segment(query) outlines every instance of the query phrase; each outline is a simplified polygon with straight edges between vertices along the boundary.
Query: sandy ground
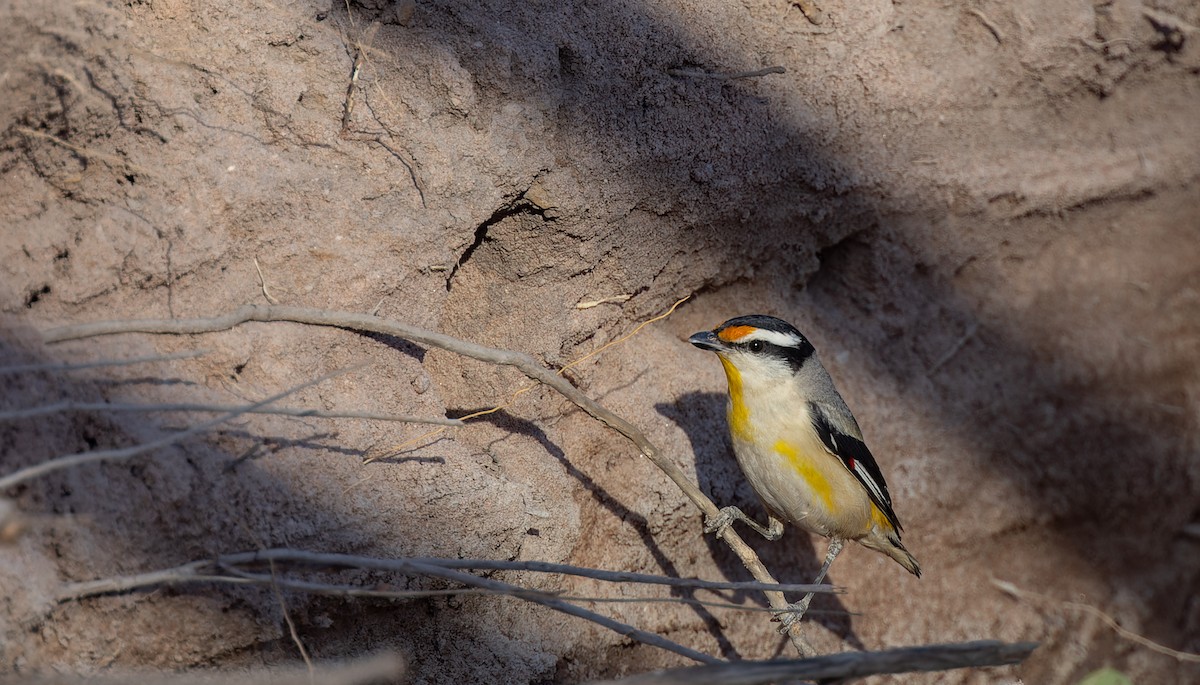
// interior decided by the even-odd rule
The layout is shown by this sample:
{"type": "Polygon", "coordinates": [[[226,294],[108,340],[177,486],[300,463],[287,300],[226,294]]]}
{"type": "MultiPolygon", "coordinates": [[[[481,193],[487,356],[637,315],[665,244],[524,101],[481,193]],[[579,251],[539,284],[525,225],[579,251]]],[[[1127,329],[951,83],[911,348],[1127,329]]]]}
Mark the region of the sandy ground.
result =
{"type": "MultiPolygon", "coordinates": [[[[203,357],[123,367],[3,375],[2,411],[64,401],[247,403],[334,369],[367,365],[289,398],[290,406],[442,416],[503,404],[520,374],[387,338],[288,324],[251,324],[205,336],[121,335],[46,346],[37,333],[56,325],[101,319],[211,316],[269,295],[284,304],[372,313],[563,364],[601,347],[685,295],[694,296],[673,316],[571,371],[572,382],[642,428],[716,500],[760,511],[728,454],[720,367],[684,339],[735,314],[765,312],[790,319],[818,345],[882,464],[923,579],[862,548],[848,550],[830,575],[848,593],[817,603],[806,633],[822,652],[987,638],[1042,642],[1034,657],[1017,669],[924,676],[920,682],[1075,683],[1094,668],[1114,666],[1140,683],[1200,681],[1200,668],[1121,638],[1094,615],[1059,601],[1091,603],[1131,630],[1175,650],[1200,651],[1200,40],[1200,7],[1188,2],[825,2],[819,27],[786,1],[282,3],[174,0],[56,3],[16,0],[0,5],[0,294],[2,363],[79,362],[203,350],[203,357]],[[997,589],[994,578],[1045,597],[1018,602],[997,589]]],[[[296,665],[300,658],[284,613],[316,661],[395,650],[409,662],[410,682],[569,683],[686,662],[589,624],[511,599],[475,595],[405,601],[353,600],[221,586],[193,586],[55,604],[64,583],[141,572],[227,552],[277,546],[372,555],[541,560],[672,575],[747,579],[735,557],[702,535],[700,517],[675,487],[623,440],[545,389],[531,390],[504,412],[365,466],[362,457],[421,435],[425,427],[343,419],[247,417],[137,460],[69,469],[8,490],[26,527],[0,551],[0,674],[296,665]]],[[[206,418],[198,415],[66,411],[0,423],[0,476],[58,455],[146,442],[206,418]]],[[[750,659],[792,654],[761,613],[657,603],[596,603],[593,609],[714,655],[750,659]]],[[[782,581],[805,582],[815,571],[825,543],[793,530],[779,542],[751,541],[782,581]]],[[[494,577],[588,597],[662,596],[645,588],[507,572],[494,577]]],[[[363,575],[351,579],[410,589],[438,588],[432,581],[363,575]]],[[[723,596],[756,607],[757,596],[723,596]]]]}

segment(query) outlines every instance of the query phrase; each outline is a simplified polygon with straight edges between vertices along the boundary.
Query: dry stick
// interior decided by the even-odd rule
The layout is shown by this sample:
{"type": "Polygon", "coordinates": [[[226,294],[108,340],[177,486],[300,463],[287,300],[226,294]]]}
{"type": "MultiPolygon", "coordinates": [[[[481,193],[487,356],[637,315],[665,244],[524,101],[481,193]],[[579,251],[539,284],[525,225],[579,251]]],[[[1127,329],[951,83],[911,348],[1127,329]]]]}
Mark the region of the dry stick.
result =
{"type": "Polygon", "coordinates": [[[1036,600],[1045,603],[1056,603],[1069,607],[1080,609],[1097,617],[1123,638],[1145,647],[1153,651],[1173,658],[1182,662],[1200,663],[1200,654],[1176,650],[1162,645],[1119,625],[1115,619],[1095,606],[1082,602],[1060,600],[1051,596],[1021,589],[1012,583],[992,578],[992,584],[1013,598],[1026,601],[1036,600]]]}
{"type": "Polygon", "coordinates": [[[335,553],[324,553],[290,549],[274,548],[223,555],[214,560],[199,560],[171,568],[139,574],[70,584],[59,591],[58,602],[103,594],[124,592],[140,588],[220,578],[206,571],[214,565],[231,567],[255,563],[285,562],[299,565],[409,572],[413,563],[450,569],[505,570],[572,575],[606,582],[647,584],[696,589],[756,591],[775,590],[793,592],[835,592],[829,585],[786,584],[782,585],[745,581],[715,581],[606,570],[537,561],[502,561],[473,559],[401,558],[388,559],[335,553]]]}
{"type": "MultiPolygon", "coordinates": [[[[530,591],[515,585],[481,577],[435,564],[409,559],[378,559],[338,554],[306,552],[297,550],[274,549],[221,556],[214,562],[195,562],[171,569],[128,577],[72,584],[58,594],[58,602],[113,592],[132,590],[149,585],[164,585],[187,582],[220,580],[221,576],[202,573],[203,569],[214,563],[225,568],[242,564],[267,562],[273,568],[275,561],[290,561],[323,566],[341,566],[359,569],[388,570],[440,578],[514,597],[587,620],[644,644],[657,647],[703,663],[722,663],[721,659],[703,653],[544,593],[530,591]]],[[[273,574],[267,580],[274,584],[273,574]]],[[[246,582],[255,582],[247,577],[246,582]]]]}
{"type": "Polygon", "coordinates": [[[605,304],[620,304],[625,302],[633,297],[629,294],[619,294],[621,295],[609,296],[594,300],[582,301],[576,304],[575,309],[582,310],[593,308],[605,304]]]}
{"type": "Polygon", "coordinates": [[[1004,37],[1000,29],[981,11],[977,9],[971,9],[967,11],[981,21],[984,27],[991,33],[998,43],[1003,43],[1004,37]]]}
{"type": "MultiPolygon", "coordinates": [[[[362,587],[273,577],[234,569],[227,569],[228,575],[197,574],[193,575],[161,578],[162,582],[148,582],[144,585],[134,584],[119,591],[127,591],[147,587],[175,586],[191,583],[204,583],[259,586],[275,585],[279,588],[312,594],[348,598],[359,598],[393,600],[406,600],[453,596],[515,596],[482,588],[465,587],[434,590],[391,590],[367,589],[362,587]]],[[[679,597],[624,597],[620,598],[572,595],[557,592],[523,589],[523,593],[574,602],[586,602],[602,604],[632,603],[647,604],[661,603],[682,604],[748,612],[765,612],[771,610],[729,602],[705,601],[679,597]]],[[[58,593],[57,599],[60,603],[82,598],[73,594],[71,586],[58,593]]],[[[87,597],[111,592],[103,591],[83,594],[87,597]]],[[[133,577],[119,579],[108,579],[97,583],[121,580],[130,581],[133,577]]]]}
{"type": "Polygon", "coordinates": [[[734,80],[759,77],[771,74],[779,74],[786,73],[786,69],[782,66],[772,66],[756,70],[731,73],[710,72],[698,70],[679,69],[675,68],[666,70],[668,74],[676,77],[709,78],[716,80],[734,80]]]}
{"type": "Polygon", "coordinates": [[[509,561],[466,559],[416,559],[421,562],[440,565],[450,568],[480,570],[513,570],[581,576],[608,582],[654,584],[697,589],[762,591],[773,590],[802,593],[812,592],[837,593],[842,592],[832,586],[821,584],[790,584],[764,583],[756,581],[714,581],[691,578],[675,578],[650,574],[602,570],[541,561],[509,561]]]}
{"type": "Polygon", "coordinates": [[[271,574],[268,579],[274,595],[281,609],[284,618],[289,630],[290,636],[293,642],[297,647],[308,670],[310,683],[314,682],[314,670],[313,663],[307,649],[301,640],[294,622],[291,617],[288,607],[282,593],[279,588],[278,584],[274,582],[275,571],[272,563],[271,570],[271,574]]]}
{"type": "Polygon", "coordinates": [[[458,427],[465,425],[461,420],[441,417],[424,417],[353,411],[329,411],[302,408],[268,407],[250,409],[237,405],[186,403],[141,404],[97,402],[93,403],[67,401],[23,409],[0,412],[0,421],[20,420],[45,415],[67,412],[229,412],[241,410],[249,414],[265,414],[301,417],[352,419],[429,424],[458,427]]]}
{"type": "Polygon", "coordinates": [[[653,633],[647,632],[559,599],[523,593],[519,587],[498,581],[480,577],[467,573],[431,565],[413,564],[414,570],[425,574],[474,586],[487,588],[513,595],[534,603],[571,615],[586,619],[643,644],[657,647],[706,664],[723,664],[723,660],[684,646],[653,633]]]}
{"type": "Polygon", "coordinates": [[[427,207],[424,186],[415,168],[415,159],[411,164],[406,158],[406,154],[393,147],[384,140],[383,134],[379,134],[370,140],[381,146],[391,154],[405,167],[409,174],[414,187],[417,191],[423,208],[427,207]]]}
{"type": "Polygon", "coordinates": [[[55,471],[97,461],[112,461],[123,460],[176,443],[188,437],[205,431],[256,409],[266,406],[303,389],[345,373],[359,367],[353,367],[346,369],[338,370],[293,387],[266,399],[246,406],[185,430],[157,440],[124,448],[92,451],[63,456],[25,468],[0,479],[0,492],[21,483],[55,471]]]}
{"type": "Polygon", "coordinates": [[[405,666],[403,659],[395,654],[385,653],[347,662],[318,665],[312,674],[305,668],[272,667],[266,668],[254,668],[233,673],[188,673],[152,674],[143,672],[114,675],[108,670],[104,676],[26,675],[19,681],[19,685],[310,685],[313,680],[324,685],[376,685],[382,682],[404,682],[405,666]]]}
{"type": "Polygon", "coordinates": [[[268,289],[263,272],[256,257],[253,258],[253,263],[256,269],[260,282],[261,291],[265,299],[272,304],[278,304],[278,300],[271,295],[268,289]]]}
{"type": "Polygon", "coordinates": [[[199,350],[163,355],[158,355],[121,359],[101,360],[93,362],[75,363],[40,363],[8,366],[0,367],[0,375],[36,372],[49,372],[83,370],[87,369],[122,366],[195,358],[209,354],[204,350],[199,350]]]}
{"type": "MultiPolygon", "coordinates": [[[[135,320],[98,322],[65,326],[49,330],[43,336],[48,343],[104,335],[135,332],[166,334],[194,334],[226,330],[242,323],[282,321],[334,327],[396,336],[417,343],[436,347],[484,362],[514,367],[530,378],[554,389],[593,417],[629,439],[652,463],[662,470],[707,518],[719,516],[719,508],[633,424],[612,412],[577,389],[566,379],[540,364],[528,354],[487,347],[402,323],[363,314],[271,305],[245,305],[225,315],[207,319],[135,320]]],[[[734,552],[757,581],[769,584],[778,584],[753,550],[730,525],[717,534],[734,552]]],[[[794,646],[805,657],[816,653],[799,632],[799,622],[794,622],[786,630],[794,646]]],[[[790,607],[782,592],[769,590],[765,594],[772,608],[780,612],[790,611],[790,607]]]]}
{"type": "MultiPolygon", "coordinates": [[[[512,596],[545,606],[551,609],[587,620],[644,644],[657,647],[703,663],[723,663],[722,660],[684,646],[652,633],[647,632],[543,593],[532,593],[521,587],[432,564],[406,559],[375,559],[345,555],[307,552],[277,549],[221,556],[215,561],[219,565],[230,566],[240,564],[286,560],[321,565],[390,570],[435,577],[512,596]]],[[[112,581],[97,581],[75,584],[58,595],[60,601],[118,590],[112,581]]],[[[194,562],[183,567],[154,573],[162,585],[177,580],[179,570],[185,568],[198,571],[206,562],[194,562]]],[[[122,585],[121,590],[139,587],[130,577],[122,585]]]]}
{"type": "Polygon", "coordinates": [[[351,122],[355,105],[354,95],[365,59],[367,46],[373,41],[375,34],[380,28],[379,22],[375,21],[366,29],[358,40],[354,41],[355,48],[350,79],[347,88],[344,104],[344,111],[342,121],[342,132],[348,131],[351,122]]]}
{"type": "Polygon", "coordinates": [[[874,652],[848,652],[807,659],[760,662],[745,662],[665,670],[616,680],[592,682],[592,685],[756,685],[795,679],[822,681],[851,679],[881,674],[936,671],[963,668],[1006,665],[1020,663],[1037,647],[1037,643],[1003,643],[995,641],[978,641],[965,643],[903,648],[874,652]]]}

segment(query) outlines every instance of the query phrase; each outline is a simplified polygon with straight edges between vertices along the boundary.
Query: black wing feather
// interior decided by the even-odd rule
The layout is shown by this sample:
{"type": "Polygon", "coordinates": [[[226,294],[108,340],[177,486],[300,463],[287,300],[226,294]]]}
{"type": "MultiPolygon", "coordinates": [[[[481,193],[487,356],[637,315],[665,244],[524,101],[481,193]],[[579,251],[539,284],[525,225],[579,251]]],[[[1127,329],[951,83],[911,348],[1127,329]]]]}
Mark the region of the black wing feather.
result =
{"type": "Polygon", "coordinates": [[[882,512],[898,533],[903,530],[894,511],[883,474],[873,456],[863,441],[840,431],[832,425],[820,404],[810,402],[810,413],[815,427],[822,441],[832,454],[838,457],[846,467],[863,485],[871,499],[882,512]],[[855,463],[863,468],[855,468],[855,463]]]}

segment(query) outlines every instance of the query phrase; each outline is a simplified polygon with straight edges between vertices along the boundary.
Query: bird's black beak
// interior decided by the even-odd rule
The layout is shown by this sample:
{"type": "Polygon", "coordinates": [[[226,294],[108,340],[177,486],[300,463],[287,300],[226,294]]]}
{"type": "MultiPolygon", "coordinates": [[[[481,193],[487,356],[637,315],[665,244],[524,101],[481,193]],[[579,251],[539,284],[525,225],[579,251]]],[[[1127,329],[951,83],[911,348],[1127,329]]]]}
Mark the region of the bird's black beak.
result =
{"type": "Polygon", "coordinates": [[[693,335],[687,340],[692,344],[698,348],[714,352],[726,349],[725,345],[717,336],[713,331],[703,331],[693,335]]]}

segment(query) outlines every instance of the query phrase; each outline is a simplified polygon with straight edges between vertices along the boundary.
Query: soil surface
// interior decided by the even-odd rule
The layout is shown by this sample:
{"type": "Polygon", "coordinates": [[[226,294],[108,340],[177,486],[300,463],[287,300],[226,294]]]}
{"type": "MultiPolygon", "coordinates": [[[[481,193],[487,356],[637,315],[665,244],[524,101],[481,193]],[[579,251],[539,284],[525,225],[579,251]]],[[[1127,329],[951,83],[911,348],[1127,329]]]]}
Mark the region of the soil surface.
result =
{"type": "MultiPolygon", "coordinates": [[[[1169,649],[1200,652],[1200,5],[1182,0],[1075,2],[822,1],[819,25],[787,1],[529,2],[448,0],[285,3],[177,0],[51,2],[11,0],[0,9],[0,365],[78,363],[202,351],[202,356],[121,366],[2,373],[1,412],[66,402],[247,404],[339,368],[355,370],[296,393],[285,406],[440,417],[506,404],[522,375],[392,338],[286,323],[256,323],[196,336],[119,335],[46,345],[39,334],[57,325],[105,319],[208,317],[263,301],[379,315],[488,345],[520,350],[556,368],[597,349],[690,294],[678,312],[567,372],[573,383],[641,428],[718,502],[763,514],[732,460],[724,427],[724,377],[717,362],[685,338],[737,314],[770,313],[792,321],[813,340],[858,418],[887,478],[909,547],[926,570],[919,581],[882,556],[852,545],[829,576],[847,593],[815,601],[806,633],[821,653],[979,639],[1043,643],[1019,668],[922,676],[921,682],[1073,683],[1107,665],[1141,683],[1200,682],[1200,667],[1120,637],[1082,602],[1169,649]],[[994,580],[1034,593],[1014,600],[994,580]]],[[[366,420],[246,416],[144,456],[57,471],[0,493],[13,507],[0,556],[0,675],[296,666],[299,640],[315,662],[393,651],[407,659],[410,683],[571,683],[689,663],[586,622],[508,597],[459,595],[396,601],[224,585],[192,585],[56,603],[67,583],[146,572],[230,552],[279,547],[370,555],[536,560],[669,575],[749,580],[730,552],[704,535],[698,510],[629,443],[545,388],[533,388],[500,412],[432,437],[427,426],[366,420]],[[363,459],[407,443],[401,454],[364,465],[363,459]]],[[[0,420],[0,477],[59,455],[149,443],[213,414],[65,410],[0,420]]],[[[670,603],[584,603],[599,612],[718,657],[754,659],[794,655],[763,612],[670,603]]],[[[792,529],[778,542],[750,540],[781,581],[807,582],[824,554],[824,541],[792,529]]],[[[490,577],[585,598],[667,597],[660,589],[509,571],[490,577]]],[[[446,583],[365,572],[335,578],[372,587],[431,591],[446,583]]],[[[758,595],[723,593],[714,599],[761,608],[758,595]]]]}

